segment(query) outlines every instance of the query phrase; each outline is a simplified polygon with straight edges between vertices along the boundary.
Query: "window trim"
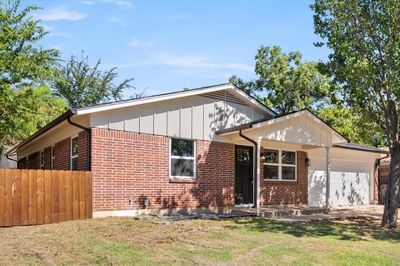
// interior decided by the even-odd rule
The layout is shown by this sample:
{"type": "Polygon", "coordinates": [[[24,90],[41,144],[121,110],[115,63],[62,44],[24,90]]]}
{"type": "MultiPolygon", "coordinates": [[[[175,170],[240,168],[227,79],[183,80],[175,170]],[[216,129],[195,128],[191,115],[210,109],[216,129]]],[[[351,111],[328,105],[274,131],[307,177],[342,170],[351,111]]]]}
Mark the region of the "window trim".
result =
{"type": "Polygon", "coordinates": [[[45,159],[45,154],[44,150],[41,150],[40,153],[40,164],[39,169],[43,170],[44,169],[45,159]]]}
{"type": "Polygon", "coordinates": [[[273,179],[265,178],[263,175],[263,180],[266,181],[275,181],[282,182],[280,181],[287,182],[296,182],[297,180],[297,151],[288,149],[279,149],[269,148],[264,150],[274,150],[278,151],[278,163],[270,163],[264,162],[263,165],[278,166],[278,179],[273,179]],[[282,151],[289,152],[294,152],[295,156],[295,163],[294,165],[290,164],[283,164],[282,161],[282,151]],[[291,167],[295,168],[295,179],[282,179],[282,169],[283,165],[285,167],[291,167]]]}
{"type": "Polygon", "coordinates": [[[51,145],[50,160],[50,164],[51,164],[50,166],[51,170],[54,170],[55,156],[55,145],[53,144],[51,145]]]}
{"type": "Polygon", "coordinates": [[[169,141],[169,175],[168,173],[169,179],[172,179],[192,180],[196,179],[196,168],[197,168],[196,149],[197,145],[196,144],[196,140],[192,139],[180,138],[171,137],[169,141]],[[176,176],[172,175],[171,170],[172,170],[171,163],[172,159],[181,159],[192,160],[194,161],[193,165],[194,167],[193,172],[193,176],[176,176]],[[181,140],[185,140],[192,141],[193,143],[193,157],[172,155],[172,149],[171,151],[172,145],[172,140],[174,139],[181,140]]]}
{"type": "Polygon", "coordinates": [[[76,158],[77,160],[78,158],[78,150],[77,153],[76,155],[72,155],[72,145],[73,141],[75,138],[78,139],[78,148],[79,146],[79,142],[78,135],[75,135],[71,137],[70,140],[70,170],[74,170],[72,168],[72,160],[76,158]]]}

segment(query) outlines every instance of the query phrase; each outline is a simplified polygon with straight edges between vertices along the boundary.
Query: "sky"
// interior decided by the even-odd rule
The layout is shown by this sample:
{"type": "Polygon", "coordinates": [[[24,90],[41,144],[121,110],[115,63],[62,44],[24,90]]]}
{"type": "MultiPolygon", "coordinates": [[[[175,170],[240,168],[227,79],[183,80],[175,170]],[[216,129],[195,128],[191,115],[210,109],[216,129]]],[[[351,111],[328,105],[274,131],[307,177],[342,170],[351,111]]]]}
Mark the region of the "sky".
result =
{"type": "MultiPolygon", "coordinates": [[[[309,6],[313,1],[299,0],[266,0],[262,1],[218,0],[187,1],[125,0],[68,0],[64,1],[48,0],[24,0],[23,5],[34,4],[44,8],[32,14],[34,18],[42,20],[41,24],[50,32],[40,43],[43,47],[60,49],[63,60],[68,60],[71,55],[80,55],[83,50],[93,65],[100,58],[104,70],[116,66],[120,81],[129,78],[134,78],[133,84],[139,91],[146,90],[146,95],[175,91],[184,88],[193,88],[228,82],[229,77],[234,74],[246,80],[254,78],[255,56],[259,47],[277,45],[285,52],[300,51],[305,60],[327,60],[328,50],[314,47],[313,42],[320,40],[313,32],[313,13],[309,6]]],[[[133,91],[124,91],[124,97],[133,96],[133,91]]]]}

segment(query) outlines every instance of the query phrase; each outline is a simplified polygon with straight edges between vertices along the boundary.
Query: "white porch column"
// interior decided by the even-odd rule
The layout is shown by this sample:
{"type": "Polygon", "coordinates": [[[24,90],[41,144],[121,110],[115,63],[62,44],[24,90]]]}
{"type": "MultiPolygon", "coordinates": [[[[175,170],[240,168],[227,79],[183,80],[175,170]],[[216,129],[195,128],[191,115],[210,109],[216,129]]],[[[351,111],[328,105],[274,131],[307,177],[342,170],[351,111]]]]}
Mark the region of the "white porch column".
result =
{"type": "Polygon", "coordinates": [[[324,148],[326,149],[326,200],[325,207],[328,208],[330,207],[330,173],[331,163],[330,152],[330,148],[328,147],[324,148]]]}
{"type": "Polygon", "coordinates": [[[256,142],[256,160],[257,164],[256,173],[256,192],[257,194],[256,201],[257,215],[259,216],[261,212],[261,205],[260,207],[261,201],[261,173],[260,169],[261,159],[261,138],[258,138],[256,142]]]}

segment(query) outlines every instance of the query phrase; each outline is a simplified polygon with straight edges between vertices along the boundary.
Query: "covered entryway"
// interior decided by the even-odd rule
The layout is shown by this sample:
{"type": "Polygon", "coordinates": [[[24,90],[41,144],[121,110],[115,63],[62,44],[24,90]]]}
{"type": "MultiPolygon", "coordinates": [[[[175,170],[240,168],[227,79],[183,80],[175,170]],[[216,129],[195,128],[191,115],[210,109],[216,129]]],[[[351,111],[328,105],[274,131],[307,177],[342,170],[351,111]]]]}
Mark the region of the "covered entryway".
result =
{"type": "Polygon", "coordinates": [[[235,151],[235,205],[248,205],[253,204],[253,148],[246,146],[236,146],[235,151]]]}

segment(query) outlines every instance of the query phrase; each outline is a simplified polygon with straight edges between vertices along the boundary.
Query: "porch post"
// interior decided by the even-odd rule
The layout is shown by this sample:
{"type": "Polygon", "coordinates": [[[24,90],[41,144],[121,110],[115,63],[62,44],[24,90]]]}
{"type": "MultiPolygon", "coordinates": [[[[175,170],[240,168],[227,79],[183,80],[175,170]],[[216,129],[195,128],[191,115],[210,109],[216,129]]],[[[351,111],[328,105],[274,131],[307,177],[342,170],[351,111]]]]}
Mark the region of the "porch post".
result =
{"type": "Polygon", "coordinates": [[[261,182],[261,173],[260,169],[261,157],[260,155],[261,151],[261,138],[258,138],[256,144],[256,160],[257,164],[256,173],[256,196],[257,194],[256,201],[256,206],[257,216],[260,216],[261,210],[261,205],[260,207],[261,201],[261,182]]]}
{"type": "Polygon", "coordinates": [[[330,152],[330,148],[328,147],[324,148],[326,149],[326,200],[325,207],[328,208],[330,207],[330,173],[331,163],[330,152]]]}

